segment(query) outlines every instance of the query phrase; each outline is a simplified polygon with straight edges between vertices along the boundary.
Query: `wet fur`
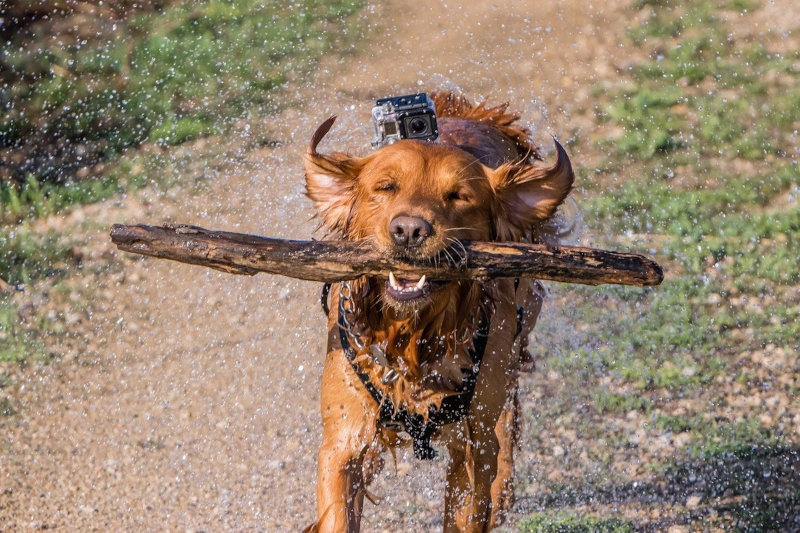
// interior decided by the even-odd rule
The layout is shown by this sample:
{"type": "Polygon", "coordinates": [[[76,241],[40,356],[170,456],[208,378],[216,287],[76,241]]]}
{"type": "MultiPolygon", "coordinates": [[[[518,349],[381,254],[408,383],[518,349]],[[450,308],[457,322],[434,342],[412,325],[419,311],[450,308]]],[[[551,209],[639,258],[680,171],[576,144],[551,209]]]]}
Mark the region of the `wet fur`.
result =
{"type": "MultiPolygon", "coordinates": [[[[425,261],[443,261],[459,253],[458,240],[554,241],[549,221],[572,187],[573,176],[569,160],[557,143],[557,162],[550,167],[536,164],[541,155],[528,138],[528,130],[516,124],[518,116],[507,112],[507,106],[473,105],[460,94],[433,94],[440,128],[439,143],[401,141],[358,159],[341,153],[321,154],[316,149],[333,124],[334,117],[324,122],[313,136],[306,158],[306,191],[316,206],[323,226],[334,236],[349,240],[367,240],[383,251],[425,261]],[[407,215],[425,219],[434,228],[419,248],[397,248],[387,229],[394,217],[407,215]]],[[[517,439],[517,376],[526,338],[534,326],[542,302],[541,287],[534,281],[523,281],[515,292],[512,280],[450,282],[409,303],[396,300],[385,289],[385,279],[363,278],[349,284],[365,346],[384,342],[389,366],[402,376],[393,385],[382,385],[380,379],[388,368],[375,364],[366,347],[355,359],[359,366],[395,405],[427,416],[428,409],[457,391],[471,363],[469,352],[481,309],[491,320],[489,338],[469,415],[463,421],[442,428],[438,435],[449,451],[444,531],[487,531],[499,523],[513,502],[513,452],[517,439]],[[516,337],[516,307],[525,307],[522,334],[516,337]]],[[[324,368],[321,399],[323,436],[318,465],[318,520],[308,531],[358,531],[366,488],[380,466],[382,450],[405,443],[395,432],[376,426],[377,406],[352,369],[338,342],[338,286],[333,286],[327,356],[324,368]]]]}

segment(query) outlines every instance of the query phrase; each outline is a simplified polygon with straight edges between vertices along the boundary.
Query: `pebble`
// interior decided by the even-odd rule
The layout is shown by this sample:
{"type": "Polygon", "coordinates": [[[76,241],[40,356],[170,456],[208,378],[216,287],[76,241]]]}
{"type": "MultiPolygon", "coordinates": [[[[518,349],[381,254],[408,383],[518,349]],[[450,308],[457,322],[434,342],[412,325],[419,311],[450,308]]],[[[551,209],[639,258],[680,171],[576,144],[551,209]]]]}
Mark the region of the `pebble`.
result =
{"type": "Polygon", "coordinates": [[[689,509],[695,509],[699,506],[702,501],[702,496],[696,494],[689,497],[686,501],[685,506],[689,509]]]}
{"type": "Polygon", "coordinates": [[[14,292],[14,287],[7,282],[1,278],[0,279],[0,294],[9,294],[13,292],[14,292]]]}
{"type": "Polygon", "coordinates": [[[667,530],[667,533],[688,533],[688,531],[685,527],[676,525],[672,525],[674,526],[670,526],[667,530]]]}
{"type": "Polygon", "coordinates": [[[408,462],[403,461],[397,463],[396,472],[397,476],[404,476],[408,474],[413,466],[408,462]]]}

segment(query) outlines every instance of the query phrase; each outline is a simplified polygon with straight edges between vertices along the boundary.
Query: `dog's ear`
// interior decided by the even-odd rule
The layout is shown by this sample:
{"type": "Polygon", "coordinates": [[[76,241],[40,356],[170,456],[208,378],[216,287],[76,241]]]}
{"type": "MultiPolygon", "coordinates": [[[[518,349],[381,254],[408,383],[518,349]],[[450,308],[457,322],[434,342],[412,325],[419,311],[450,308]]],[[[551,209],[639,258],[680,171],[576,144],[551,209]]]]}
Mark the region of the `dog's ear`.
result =
{"type": "Polygon", "coordinates": [[[316,149],[319,143],[331,128],[337,116],[332,116],[320,125],[313,136],[305,157],[306,187],[306,194],[313,202],[322,220],[324,226],[330,230],[344,236],[347,232],[349,218],[355,198],[357,178],[362,166],[361,160],[339,153],[328,155],[319,154],[316,149]]]}
{"type": "Polygon", "coordinates": [[[517,239],[530,233],[532,225],[545,220],[552,216],[571,190],[574,176],[570,161],[562,146],[554,139],[557,156],[556,162],[550,168],[534,166],[528,162],[504,164],[494,170],[489,170],[490,180],[495,191],[497,201],[496,216],[496,237],[502,240],[517,239]]]}

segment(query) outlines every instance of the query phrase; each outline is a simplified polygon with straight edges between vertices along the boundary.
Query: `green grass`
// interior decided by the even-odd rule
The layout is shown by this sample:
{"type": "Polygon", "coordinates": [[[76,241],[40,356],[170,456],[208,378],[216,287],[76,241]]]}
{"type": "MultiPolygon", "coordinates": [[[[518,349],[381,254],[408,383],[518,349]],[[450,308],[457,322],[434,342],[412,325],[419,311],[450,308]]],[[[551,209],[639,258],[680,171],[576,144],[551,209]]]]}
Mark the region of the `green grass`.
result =
{"type": "MultiPolygon", "coordinates": [[[[644,177],[621,180],[617,185],[590,186],[589,218],[613,235],[605,240],[619,249],[650,240],[656,259],[665,265],[666,279],[661,286],[645,290],[617,287],[574,291],[586,305],[579,306],[576,317],[597,327],[588,351],[584,338],[560,364],[565,371],[583,375],[608,375],[637,389],[685,391],[689,395],[698,394],[732,372],[730,355],[767,346],[796,352],[800,336],[800,303],[794,293],[800,282],[800,209],[796,198],[800,193],[800,167],[788,155],[793,149],[791,139],[800,122],[800,73],[793,65],[800,57],[796,51],[781,55],[769,54],[761,43],[730,39],[722,15],[727,10],[738,9],[743,17],[758,7],[755,3],[696,0],[688,2],[641,2],[652,10],[643,25],[630,31],[631,41],[651,51],[649,58],[633,63],[617,92],[611,91],[597,118],[623,133],[599,144],[611,153],[605,166],[609,173],[634,160],[644,177]],[[734,159],[752,164],[729,165],[734,159]]],[[[732,456],[743,459],[758,451],[788,445],[783,434],[747,418],[733,422],[710,420],[698,415],[680,416],[660,414],[651,421],[656,430],[690,434],[686,455],[693,460],[732,456]]],[[[637,397],[610,397],[601,390],[593,397],[598,411],[651,410],[658,404],[635,405],[637,397]]]]}
{"type": "MultiPolygon", "coordinates": [[[[236,120],[260,120],[291,102],[286,89],[305,82],[323,55],[347,53],[359,35],[351,18],[361,7],[361,0],[304,0],[292,3],[251,0],[203,0],[196,2],[168,1],[160,11],[130,11],[112,24],[101,20],[97,38],[78,42],[69,35],[36,34],[37,24],[6,29],[17,22],[7,18],[0,50],[0,222],[0,278],[14,286],[26,286],[30,292],[39,281],[67,277],[79,264],[72,251],[74,244],[66,234],[48,230],[46,235],[34,229],[34,219],[63,214],[75,205],[95,203],[153,184],[163,189],[186,177],[175,177],[178,156],[161,157],[155,150],[129,150],[145,142],[167,147],[209,135],[225,133],[236,120]]],[[[0,300],[0,361],[21,362],[48,358],[47,343],[60,333],[60,324],[19,309],[28,298],[5,295],[0,300]]]]}
{"type": "Polygon", "coordinates": [[[762,427],[756,419],[743,419],[733,423],[725,423],[714,421],[706,421],[702,424],[693,428],[697,438],[690,446],[689,451],[691,457],[707,459],[722,456],[732,456],[742,459],[750,458],[761,450],[782,449],[786,442],[783,436],[774,429],[762,427]]]}
{"type": "Polygon", "coordinates": [[[792,135],[800,120],[800,86],[795,65],[800,55],[800,51],[784,54],[771,54],[762,44],[731,39],[727,27],[719,20],[726,9],[732,17],[742,16],[758,7],[755,3],[696,0],[667,6],[660,2],[653,2],[654,9],[645,23],[629,32],[629,36],[636,45],[650,49],[654,59],[633,64],[625,87],[613,96],[613,103],[599,109],[599,119],[619,124],[624,132],[619,138],[606,141],[605,145],[616,152],[618,156],[636,160],[666,155],[709,158],[734,157],[756,161],[770,155],[783,156],[792,144],[792,135]]]}
{"type": "Polygon", "coordinates": [[[653,420],[653,427],[675,433],[689,432],[692,437],[688,448],[689,458],[709,460],[716,457],[733,456],[742,459],[746,459],[763,450],[778,449],[785,449],[787,442],[785,438],[773,429],[761,426],[757,420],[745,418],[734,422],[721,421],[707,418],[700,415],[688,416],[660,415],[653,420]]]}
{"type": "MultiPolygon", "coordinates": [[[[40,235],[31,230],[27,224],[10,227],[8,232],[0,233],[0,277],[12,286],[25,287],[46,278],[60,279],[67,275],[68,271],[76,266],[77,260],[73,252],[73,243],[66,237],[56,232],[40,235]]],[[[45,341],[63,332],[63,326],[40,313],[28,312],[24,318],[12,294],[0,295],[0,361],[12,362],[22,364],[34,361],[44,361],[50,357],[45,341]]]]}
{"type": "Polygon", "coordinates": [[[43,318],[38,320],[36,325],[24,325],[19,314],[19,310],[17,306],[9,297],[0,295],[0,362],[10,362],[23,364],[34,361],[43,361],[49,359],[49,353],[42,339],[43,335],[50,330],[49,321],[43,318]]]}
{"type": "MultiPolygon", "coordinates": [[[[800,208],[796,199],[800,192],[800,166],[786,155],[794,148],[792,139],[800,123],[800,72],[795,68],[800,52],[770,54],[763,44],[727,38],[729,32],[721,16],[744,16],[758,7],[756,3],[695,0],[688,2],[639,2],[640,7],[648,6],[651,15],[628,35],[633,43],[652,51],[648,59],[632,62],[628,75],[598,108],[598,120],[614,126],[621,134],[600,144],[610,155],[604,167],[608,173],[633,160],[642,171],[643,179],[627,179],[610,186],[601,178],[586,186],[590,195],[587,218],[613,234],[656,235],[658,246],[654,252],[667,269],[666,280],[660,287],[648,291],[614,288],[600,290],[622,314],[606,318],[593,307],[580,311],[586,320],[604,320],[603,348],[613,358],[633,354],[621,366],[659,363],[662,358],[678,356],[678,368],[691,355],[701,367],[688,381],[702,386],[710,376],[702,373],[703,359],[719,350],[761,347],[770,343],[792,349],[798,346],[800,305],[780,302],[800,281],[800,208]],[[765,309],[741,303],[743,297],[753,300],[769,297],[779,301],[765,309]],[[753,161],[751,165],[729,166],[732,160],[753,161]],[[736,331],[752,338],[743,345],[736,331]],[[634,322],[625,310],[637,313],[634,322]],[[792,207],[781,206],[786,197],[792,207]]],[[[625,238],[608,238],[606,243],[617,248],[629,246],[625,238]]],[[[660,373],[664,384],[687,381],[660,373]]],[[[659,371],[647,378],[659,382],[659,371]]]]}
{"type": "Polygon", "coordinates": [[[594,405],[600,414],[612,413],[623,414],[634,410],[649,413],[652,407],[652,400],[635,394],[623,394],[613,393],[603,390],[599,390],[594,395],[594,405]]]}
{"type": "Polygon", "coordinates": [[[197,2],[170,2],[160,11],[131,13],[115,25],[112,35],[86,42],[59,41],[20,30],[17,38],[0,44],[0,62],[7,85],[0,100],[3,111],[0,148],[23,154],[35,163],[31,168],[9,166],[17,184],[24,184],[31,172],[37,181],[64,182],[75,169],[97,159],[113,157],[126,148],[148,140],[166,146],[224,131],[233,120],[251,113],[261,114],[278,108],[286,101],[282,94],[288,84],[306,79],[319,59],[326,54],[343,52],[354,42],[356,31],[349,31],[348,18],[360,8],[359,0],[306,0],[292,4],[254,0],[208,0],[197,2]]]}
{"type": "Polygon", "coordinates": [[[41,235],[33,231],[29,225],[24,224],[11,227],[8,232],[0,233],[0,276],[11,285],[27,284],[44,278],[63,275],[68,268],[76,265],[76,260],[72,252],[73,246],[69,238],[54,231],[41,235]]]}
{"type": "MultiPolygon", "coordinates": [[[[611,92],[599,118],[625,132],[619,140],[600,142],[601,148],[614,147],[605,167],[610,172],[632,157],[644,171],[644,179],[629,178],[611,186],[601,179],[588,184],[587,219],[612,235],[603,239],[607,247],[648,252],[666,267],[666,279],[658,288],[644,289],[620,287],[570,288],[570,300],[577,302],[571,319],[593,325],[590,338],[579,333],[563,344],[564,356],[551,363],[565,374],[584,378],[606,374],[633,386],[633,390],[700,390],[731,371],[727,354],[772,345],[796,351],[800,337],[800,303],[794,293],[800,282],[800,211],[796,199],[792,208],[781,208],[782,197],[800,196],[800,166],[779,154],[789,147],[780,144],[785,128],[796,127],[798,108],[781,115],[797,96],[792,89],[773,99],[777,91],[757,77],[767,72],[789,75],[800,83],[800,74],[787,67],[783,59],[766,55],[759,44],[752,49],[716,38],[727,33],[715,12],[717,3],[698,0],[679,4],[652,3],[653,15],[640,27],[631,31],[632,41],[663,51],[660,56],[634,64],[618,92],[611,92]],[[720,156],[747,159],[742,143],[747,142],[738,132],[749,131],[758,139],[763,128],[777,128],[776,145],[759,147],[761,159],[757,173],[734,173],[718,168],[720,156]],[[747,102],[759,112],[747,119],[728,108],[720,98],[711,106],[706,94],[726,90],[731,76],[744,82],[740,90],[749,97],[730,97],[731,106],[747,102]],[[698,46],[695,35],[701,24],[717,59],[713,62],[700,61],[711,48],[698,46]],[[665,175],[664,169],[679,169],[690,176],[665,175]],[[649,242],[650,250],[638,248],[637,242],[649,242]],[[693,76],[685,77],[691,63],[693,76]],[[694,85],[706,82],[702,91],[694,85]]],[[[601,390],[590,395],[598,413],[651,409],[647,398],[615,395],[601,390]]]]}
{"type": "Polygon", "coordinates": [[[537,513],[529,517],[519,525],[519,531],[525,533],[631,533],[636,530],[631,523],[614,518],[608,519],[585,516],[581,516],[575,513],[565,512],[551,513],[537,513]]]}
{"type": "Polygon", "coordinates": [[[43,217],[59,213],[72,206],[95,203],[123,193],[140,188],[144,183],[144,175],[129,174],[126,180],[119,180],[120,169],[101,178],[69,182],[63,184],[41,183],[31,173],[22,184],[0,184],[0,222],[12,223],[20,220],[43,217]]]}
{"type": "MultiPolygon", "coordinates": [[[[642,24],[628,31],[631,48],[644,51],[640,57],[632,57],[614,87],[595,90],[597,128],[610,134],[596,145],[605,158],[595,169],[581,169],[584,217],[598,247],[646,253],[663,265],[666,279],[660,286],[644,289],[615,286],[555,288],[568,309],[566,321],[575,327],[565,336],[563,322],[537,324],[536,337],[545,340],[538,353],[546,368],[558,371],[566,383],[565,391],[548,403],[561,407],[550,418],[537,419],[535,431],[558,436],[564,422],[579,434],[579,443],[601,435],[606,445],[587,454],[591,458],[605,457],[599,471],[585,472],[586,465],[558,463],[571,490],[586,493],[579,501],[588,503],[619,471],[618,464],[647,460],[653,497],[682,506],[691,493],[703,494],[703,501],[696,511],[671,511],[663,515],[669,522],[742,531],[793,530],[798,496],[796,487],[797,439],[785,412],[770,423],[756,407],[733,408],[743,395],[797,394],[790,376],[797,364],[785,361],[778,371],[751,361],[750,354],[760,351],[770,357],[800,351],[800,173],[796,152],[796,134],[800,126],[800,51],[772,52],[783,36],[763,34],[757,42],[733,33],[726,19],[744,28],[759,3],[743,0],[642,0],[634,7],[647,13],[642,24]],[[593,406],[595,430],[577,429],[587,415],[573,405],[593,406]],[[648,441],[629,444],[636,427],[646,430],[648,441]],[[670,456],[649,452],[649,444],[671,446],[670,456]]],[[[554,514],[535,515],[540,531],[571,531],[570,515],[560,530],[560,510],[576,503],[553,500],[554,514]]]]}

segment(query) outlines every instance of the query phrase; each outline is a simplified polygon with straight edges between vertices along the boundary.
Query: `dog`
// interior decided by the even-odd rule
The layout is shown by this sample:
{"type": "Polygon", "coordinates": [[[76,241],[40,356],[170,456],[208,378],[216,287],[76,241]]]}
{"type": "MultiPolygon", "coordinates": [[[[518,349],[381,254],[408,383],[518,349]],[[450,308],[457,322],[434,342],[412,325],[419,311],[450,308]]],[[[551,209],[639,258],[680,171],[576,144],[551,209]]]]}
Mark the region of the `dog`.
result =
{"type": "MultiPolygon", "coordinates": [[[[430,441],[435,438],[448,450],[444,532],[485,532],[500,524],[513,503],[513,456],[518,437],[518,378],[520,367],[531,359],[525,345],[542,306],[543,287],[534,280],[446,281],[390,274],[387,278],[365,277],[331,286],[328,343],[321,385],[322,442],[318,457],[317,521],[305,531],[358,532],[368,485],[381,467],[383,451],[412,442],[416,458],[429,459],[437,454],[430,441]]],[[[400,140],[359,159],[342,153],[322,154],[316,148],[334,124],[335,116],[322,123],[313,136],[305,156],[306,190],[328,235],[347,240],[366,241],[389,256],[422,262],[457,260],[461,240],[557,243],[554,215],[571,190],[574,176],[568,156],[556,140],[556,161],[548,167],[516,115],[507,111],[508,104],[488,108],[486,101],[476,106],[459,93],[432,93],[441,135],[437,142],[400,140]]]]}

